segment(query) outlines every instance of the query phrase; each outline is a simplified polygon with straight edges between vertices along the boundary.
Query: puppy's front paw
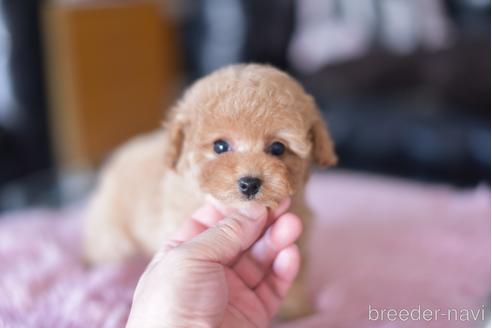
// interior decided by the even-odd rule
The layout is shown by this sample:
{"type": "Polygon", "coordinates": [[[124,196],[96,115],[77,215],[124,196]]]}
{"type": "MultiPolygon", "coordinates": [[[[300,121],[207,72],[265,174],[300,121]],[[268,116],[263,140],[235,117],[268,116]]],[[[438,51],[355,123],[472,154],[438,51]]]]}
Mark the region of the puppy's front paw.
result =
{"type": "Polygon", "coordinates": [[[315,309],[312,305],[311,301],[305,291],[304,286],[294,283],[288,294],[286,298],[282,304],[277,316],[282,320],[286,320],[287,321],[306,316],[310,315],[315,313],[315,309]]]}

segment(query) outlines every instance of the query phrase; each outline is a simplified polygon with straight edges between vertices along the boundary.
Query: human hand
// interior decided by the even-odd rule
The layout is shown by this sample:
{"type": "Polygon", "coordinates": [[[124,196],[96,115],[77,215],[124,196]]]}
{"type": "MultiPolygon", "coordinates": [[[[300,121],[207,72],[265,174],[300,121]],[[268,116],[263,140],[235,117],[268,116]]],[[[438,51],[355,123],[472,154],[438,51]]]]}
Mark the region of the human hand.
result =
{"type": "Polygon", "coordinates": [[[223,212],[208,204],[197,210],[194,214],[155,256],[139,280],[134,296],[131,312],[126,327],[266,327],[276,312],[298,272],[300,261],[299,251],[294,243],[300,235],[302,228],[300,219],[292,213],[285,213],[290,205],[288,198],[281,203],[277,209],[268,213],[264,207],[255,208],[246,213],[231,213],[225,216],[223,212]]]}

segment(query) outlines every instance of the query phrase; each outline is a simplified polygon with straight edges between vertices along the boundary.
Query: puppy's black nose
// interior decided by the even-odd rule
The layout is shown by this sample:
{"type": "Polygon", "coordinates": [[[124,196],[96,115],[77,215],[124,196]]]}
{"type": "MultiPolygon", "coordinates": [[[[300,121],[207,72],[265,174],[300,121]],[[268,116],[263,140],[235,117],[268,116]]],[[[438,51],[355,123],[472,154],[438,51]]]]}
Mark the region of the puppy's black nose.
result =
{"type": "Polygon", "coordinates": [[[238,180],[238,187],[241,193],[248,197],[248,198],[253,196],[258,193],[259,190],[261,186],[262,182],[260,179],[253,177],[246,176],[248,177],[243,177],[238,180]]]}

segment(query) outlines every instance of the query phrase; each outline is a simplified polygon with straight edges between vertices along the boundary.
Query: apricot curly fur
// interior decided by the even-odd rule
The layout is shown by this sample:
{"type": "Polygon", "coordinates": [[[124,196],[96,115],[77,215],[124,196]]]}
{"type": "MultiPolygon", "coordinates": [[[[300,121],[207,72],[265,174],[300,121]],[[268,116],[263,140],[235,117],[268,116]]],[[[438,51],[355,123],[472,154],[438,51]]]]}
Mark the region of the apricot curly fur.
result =
{"type": "MultiPolygon", "coordinates": [[[[103,171],[98,187],[93,196],[84,226],[84,248],[87,261],[92,264],[122,260],[138,253],[152,255],[176,229],[186,219],[208,199],[239,208],[258,203],[274,208],[286,195],[293,198],[291,210],[302,218],[306,229],[309,224],[310,212],[304,202],[304,186],[308,179],[311,161],[323,166],[333,166],[337,160],[332,141],[314,101],[295,80],[282,71],[266,65],[242,64],[223,68],[195,82],[173,108],[162,130],[135,138],[116,151],[103,171]],[[255,176],[263,181],[261,189],[253,199],[246,199],[237,189],[237,180],[244,176],[255,176]],[[216,155],[212,144],[218,139],[227,140],[232,150],[226,153],[216,155]],[[275,140],[286,145],[286,152],[278,157],[267,153],[268,148],[275,140]]],[[[302,273],[294,285],[292,294],[287,301],[284,316],[295,317],[311,311],[302,288],[302,273]]],[[[306,239],[305,232],[300,241],[301,253],[306,239]]]]}

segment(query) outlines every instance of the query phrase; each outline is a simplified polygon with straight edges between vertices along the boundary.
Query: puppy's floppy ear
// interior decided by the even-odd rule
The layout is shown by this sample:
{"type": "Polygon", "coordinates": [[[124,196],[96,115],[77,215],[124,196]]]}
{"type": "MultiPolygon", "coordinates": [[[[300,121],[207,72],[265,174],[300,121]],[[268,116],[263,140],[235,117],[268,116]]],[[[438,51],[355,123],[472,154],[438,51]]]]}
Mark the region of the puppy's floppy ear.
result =
{"type": "Polygon", "coordinates": [[[186,122],[184,118],[184,113],[180,113],[180,106],[176,106],[176,107],[172,109],[169,120],[163,123],[163,126],[166,131],[167,144],[166,145],[167,149],[165,151],[164,159],[164,163],[167,167],[171,169],[175,169],[181,154],[185,137],[185,128],[186,122]]]}
{"type": "Polygon", "coordinates": [[[327,167],[332,166],[336,164],[338,159],[334,148],[334,144],[330,135],[329,134],[325,124],[317,109],[317,114],[315,119],[311,127],[310,131],[312,142],[312,153],[314,161],[321,167],[327,167]]]}

